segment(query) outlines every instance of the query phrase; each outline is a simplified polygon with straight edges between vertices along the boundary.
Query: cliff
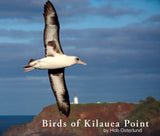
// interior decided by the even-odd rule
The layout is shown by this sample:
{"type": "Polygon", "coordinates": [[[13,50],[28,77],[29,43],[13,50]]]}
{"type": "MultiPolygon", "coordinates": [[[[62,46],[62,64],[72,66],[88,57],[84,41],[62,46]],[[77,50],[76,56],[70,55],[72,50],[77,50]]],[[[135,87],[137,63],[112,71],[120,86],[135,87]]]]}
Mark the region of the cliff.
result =
{"type": "MultiPolygon", "coordinates": [[[[21,126],[14,126],[10,128],[5,132],[4,131],[3,136],[83,136],[90,136],[88,135],[97,136],[104,136],[108,135],[115,136],[117,135],[117,131],[121,128],[123,124],[125,119],[127,119],[134,122],[134,118],[139,121],[142,121],[140,117],[138,117],[139,115],[139,111],[137,111],[141,108],[137,107],[142,104],[120,103],[103,103],[101,104],[75,104],[77,105],[72,104],[71,107],[71,113],[69,117],[67,118],[57,110],[57,105],[51,105],[47,107],[43,108],[42,112],[34,118],[34,119],[31,123],[25,124],[21,126]],[[133,114],[136,115],[133,118],[133,114]],[[106,131],[109,130],[109,132],[106,131]]],[[[153,124],[152,122],[151,128],[154,128],[154,136],[155,136],[160,133],[160,127],[158,127],[159,123],[155,124],[160,121],[160,114],[158,110],[156,113],[156,117],[154,116],[150,116],[148,120],[149,121],[154,122],[153,124]]],[[[137,135],[141,135],[146,134],[143,136],[149,136],[153,133],[152,129],[151,129],[144,125],[143,132],[139,133],[133,133],[137,135]]],[[[123,133],[118,132],[118,135],[124,135],[124,131],[123,133]]],[[[125,136],[132,134],[127,132],[125,136]]],[[[160,107],[158,104],[158,109],[159,111],[160,107]]],[[[142,120],[146,123],[147,121],[142,120]]]]}

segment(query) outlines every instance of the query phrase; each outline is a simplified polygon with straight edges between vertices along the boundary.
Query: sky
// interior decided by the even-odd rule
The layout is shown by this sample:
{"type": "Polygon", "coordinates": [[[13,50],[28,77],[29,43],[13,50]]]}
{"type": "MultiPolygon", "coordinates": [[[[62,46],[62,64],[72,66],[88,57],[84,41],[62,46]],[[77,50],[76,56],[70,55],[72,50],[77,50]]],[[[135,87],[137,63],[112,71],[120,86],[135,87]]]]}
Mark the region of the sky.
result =
{"type": "MultiPolygon", "coordinates": [[[[80,103],[113,102],[124,102],[137,103],[150,95],[160,101],[160,0],[133,0],[135,1],[124,0],[51,0],[58,14],[60,25],[60,38],[62,47],[65,54],[78,57],[89,65],[85,66],[78,64],[65,69],[65,74],[66,82],[70,97],[70,102],[77,93],[80,103]]],[[[43,107],[56,103],[55,98],[50,86],[47,70],[36,70],[25,73],[22,67],[27,64],[30,59],[39,59],[45,56],[44,52],[43,37],[44,24],[43,9],[46,0],[16,0],[12,1],[8,0],[1,0],[0,3],[0,110],[0,115],[35,115],[42,111],[43,107]]]]}

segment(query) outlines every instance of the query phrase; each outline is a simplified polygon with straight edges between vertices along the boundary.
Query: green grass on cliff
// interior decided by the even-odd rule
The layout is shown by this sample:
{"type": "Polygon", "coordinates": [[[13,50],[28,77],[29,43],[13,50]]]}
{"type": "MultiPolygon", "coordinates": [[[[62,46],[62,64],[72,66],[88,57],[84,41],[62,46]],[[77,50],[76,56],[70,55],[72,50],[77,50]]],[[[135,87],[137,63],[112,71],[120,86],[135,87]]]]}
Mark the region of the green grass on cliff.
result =
{"type": "Polygon", "coordinates": [[[126,118],[127,119],[129,119],[133,121],[137,120],[142,121],[152,121],[150,120],[157,117],[158,119],[160,116],[160,101],[155,100],[153,97],[147,97],[146,100],[140,100],[140,103],[130,112],[126,118]]]}

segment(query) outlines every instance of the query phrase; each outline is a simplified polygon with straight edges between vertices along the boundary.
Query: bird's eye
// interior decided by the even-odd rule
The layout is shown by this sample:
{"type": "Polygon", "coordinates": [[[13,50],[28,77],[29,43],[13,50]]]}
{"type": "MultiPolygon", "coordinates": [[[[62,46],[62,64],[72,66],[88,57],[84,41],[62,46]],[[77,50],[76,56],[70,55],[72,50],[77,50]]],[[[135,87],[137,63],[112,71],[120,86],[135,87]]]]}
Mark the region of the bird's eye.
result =
{"type": "Polygon", "coordinates": [[[79,58],[76,58],[77,61],[79,61],[79,58]]]}

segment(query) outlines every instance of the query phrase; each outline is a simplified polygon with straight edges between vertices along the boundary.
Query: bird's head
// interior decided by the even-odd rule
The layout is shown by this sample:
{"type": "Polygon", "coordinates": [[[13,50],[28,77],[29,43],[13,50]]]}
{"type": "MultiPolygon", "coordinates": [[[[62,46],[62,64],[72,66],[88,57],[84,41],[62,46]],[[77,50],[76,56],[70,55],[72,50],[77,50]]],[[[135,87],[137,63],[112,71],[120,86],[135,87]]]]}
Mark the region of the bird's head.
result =
{"type": "Polygon", "coordinates": [[[75,64],[79,64],[86,65],[88,64],[84,62],[79,59],[78,57],[72,56],[72,58],[75,64]]]}

